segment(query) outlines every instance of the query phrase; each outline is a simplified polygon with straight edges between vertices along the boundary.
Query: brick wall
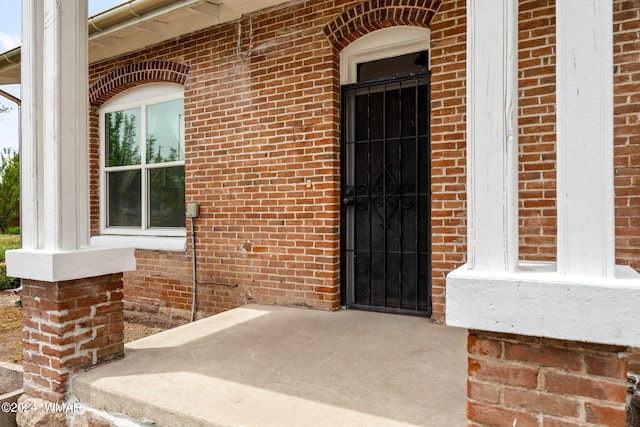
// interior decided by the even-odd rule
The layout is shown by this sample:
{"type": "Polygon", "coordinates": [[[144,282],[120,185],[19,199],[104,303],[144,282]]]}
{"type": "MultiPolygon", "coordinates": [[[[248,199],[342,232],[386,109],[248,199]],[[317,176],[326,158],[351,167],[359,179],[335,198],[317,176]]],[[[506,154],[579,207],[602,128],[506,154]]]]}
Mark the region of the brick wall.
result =
{"type": "Polygon", "coordinates": [[[54,402],[62,402],[68,389],[68,382],[72,373],[124,355],[124,326],[122,282],[122,273],[105,276],[51,283],[23,279],[23,289],[21,296],[23,311],[23,374],[25,392],[31,396],[54,402]]]}
{"type": "Polygon", "coordinates": [[[640,119],[640,0],[615,0],[613,4],[614,10],[614,88],[615,164],[616,212],[616,261],[620,264],[630,265],[636,269],[640,270],[640,119]]]}
{"type": "Polygon", "coordinates": [[[469,369],[467,414],[470,426],[535,427],[625,426],[626,375],[627,365],[624,348],[520,336],[471,331],[468,338],[469,369]]]}
{"type": "Polygon", "coordinates": [[[174,320],[178,322],[190,319],[192,295],[191,264],[187,254],[176,254],[159,251],[138,251],[136,253],[136,271],[124,273],[126,299],[124,305],[128,317],[144,320],[161,321],[174,320]]]}
{"type": "MultiPolygon", "coordinates": [[[[198,308],[206,315],[249,302],[308,305],[319,309],[335,309],[339,303],[339,184],[340,180],[339,141],[340,135],[338,49],[349,39],[344,34],[333,47],[324,30],[341,14],[353,20],[344,26],[360,36],[378,28],[400,24],[424,25],[427,19],[431,28],[432,108],[432,164],[433,318],[444,320],[445,275],[466,261],[465,131],[466,21],[464,0],[427,1],[385,0],[384,13],[374,14],[370,10],[379,0],[360,7],[361,2],[319,0],[293,3],[247,16],[240,21],[205,30],[140,51],[91,65],[92,86],[149,62],[177,64],[184,74],[186,126],[186,200],[201,203],[201,217],[196,220],[200,290],[198,308]],[[429,11],[416,13],[416,6],[429,11]]],[[[519,29],[520,67],[520,250],[525,259],[554,260],[555,256],[555,37],[554,0],[521,0],[519,29]]],[[[640,268],[640,221],[637,217],[640,118],[638,114],[640,45],[637,41],[640,1],[615,0],[616,152],[616,230],[618,262],[640,268]]],[[[184,253],[137,252],[139,271],[125,274],[126,307],[155,315],[182,315],[190,309],[191,269],[191,247],[184,253]]],[[[123,89],[115,86],[96,97],[91,112],[91,198],[92,234],[99,234],[98,105],[123,89]]]]}
{"type": "MultiPolygon", "coordinates": [[[[218,312],[249,301],[307,305],[323,309],[335,309],[339,302],[339,234],[338,91],[335,86],[336,70],[333,50],[322,32],[322,26],[328,19],[296,1],[293,6],[247,17],[241,21],[200,32],[122,58],[92,65],[92,84],[112,71],[143,61],[162,60],[184,63],[191,67],[185,86],[186,147],[185,154],[187,200],[201,203],[201,216],[196,221],[200,291],[198,297],[199,309],[206,313],[218,312]]],[[[139,271],[125,275],[127,300],[139,308],[157,311],[190,308],[190,250],[185,255],[138,250],[139,271]]],[[[94,169],[92,211],[97,212],[98,174],[94,169]]],[[[92,134],[92,157],[98,157],[98,133],[92,134]]],[[[93,233],[98,234],[98,218],[94,213],[93,233]]],[[[92,123],[97,124],[98,109],[94,107],[92,123]]]]}
{"type": "MultiPolygon", "coordinates": [[[[322,309],[335,309],[339,303],[339,179],[339,77],[337,53],[322,30],[333,18],[354,7],[354,2],[315,1],[298,3],[245,17],[240,21],[196,33],[136,53],[91,65],[91,85],[95,85],[124,67],[135,69],[133,64],[151,61],[166,61],[187,64],[190,72],[185,82],[186,150],[185,156],[187,200],[201,203],[201,216],[196,222],[199,280],[198,309],[206,314],[221,311],[250,301],[311,306],[322,309]]],[[[444,273],[463,262],[464,244],[463,106],[464,62],[448,67],[431,97],[448,108],[449,104],[457,111],[457,133],[450,135],[444,126],[437,131],[440,154],[437,165],[440,182],[433,193],[457,192],[455,208],[442,202],[447,213],[433,216],[442,245],[437,249],[434,283],[434,318],[444,318],[444,273]],[[458,146],[453,163],[444,159],[450,143],[458,146]],[[459,88],[452,97],[447,80],[459,88]],[[456,177],[451,185],[447,175],[456,177]]],[[[139,315],[182,314],[190,308],[190,247],[186,254],[137,251],[138,271],[125,274],[126,307],[139,315]]],[[[439,29],[434,35],[444,45],[455,43],[455,49],[443,47],[433,57],[434,63],[451,64],[464,59],[464,0],[441,6],[457,16],[434,18],[439,29]],[[454,35],[446,26],[456,25],[454,35]]],[[[92,234],[99,234],[98,107],[110,94],[100,96],[91,111],[92,197],[92,234]]],[[[416,1],[391,1],[383,22],[361,22],[360,34],[385,26],[426,19],[434,14],[402,13],[416,8],[416,1]]]]}
{"type": "Polygon", "coordinates": [[[519,181],[520,248],[521,258],[535,260],[555,260],[556,245],[555,168],[555,122],[555,0],[521,0],[519,4],[519,123],[519,181]]]}
{"type": "Polygon", "coordinates": [[[443,2],[431,25],[432,34],[431,65],[432,72],[431,137],[432,220],[432,253],[433,319],[444,320],[446,274],[464,263],[466,258],[466,161],[465,156],[466,142],[465,103],[466,89],[465,85],[466,71],[466,2],[463,0],[443,2]]]}

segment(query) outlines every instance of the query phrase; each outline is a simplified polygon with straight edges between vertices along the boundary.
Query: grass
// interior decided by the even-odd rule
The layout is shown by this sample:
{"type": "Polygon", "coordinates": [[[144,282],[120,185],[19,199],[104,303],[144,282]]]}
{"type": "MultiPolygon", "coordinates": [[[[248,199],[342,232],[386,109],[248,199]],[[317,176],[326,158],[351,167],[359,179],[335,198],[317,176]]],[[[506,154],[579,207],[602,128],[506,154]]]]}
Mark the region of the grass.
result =
{"type": "Polygon", "coordinates": [[[5,251],[11,249],[16,249],[20,248],[20,235],[11,234],[7,234],[1,235],[0,233],[0,263],[4,263],[5,259],[5,251]]]}

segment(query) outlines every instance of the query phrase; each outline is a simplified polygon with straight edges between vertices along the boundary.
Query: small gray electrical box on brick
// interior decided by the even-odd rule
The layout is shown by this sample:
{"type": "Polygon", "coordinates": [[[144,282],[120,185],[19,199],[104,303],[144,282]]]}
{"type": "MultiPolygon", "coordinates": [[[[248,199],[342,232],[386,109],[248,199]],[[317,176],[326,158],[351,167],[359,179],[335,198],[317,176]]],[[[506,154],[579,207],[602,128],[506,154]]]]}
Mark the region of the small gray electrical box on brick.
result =
{"type": "Polygon", "coordinates": [[[191,218],[197,218],[199,215],[199,204],[194,202],[191,202],[186,204],[186,217],[191,218]]]}

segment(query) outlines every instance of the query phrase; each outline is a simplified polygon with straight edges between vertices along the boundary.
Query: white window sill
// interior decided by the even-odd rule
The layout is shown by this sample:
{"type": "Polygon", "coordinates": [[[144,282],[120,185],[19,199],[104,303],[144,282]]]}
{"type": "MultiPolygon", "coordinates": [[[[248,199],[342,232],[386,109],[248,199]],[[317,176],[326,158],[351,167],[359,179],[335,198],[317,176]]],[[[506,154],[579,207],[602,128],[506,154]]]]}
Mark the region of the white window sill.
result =
{"type": "Polygon", "coordinates": [[[640,347],[640,328],[634,326],[640,324],[640,312],[637,308],[640,303],[640,275],[629,267],[616,266],[616,278],[604,278],[569,276],[557,274],[553,263],[521,263],[518,272],[492,272],[468,270],[465,265],[447,275],[446,300],[446,324],[452,326],[489,331],[576,341],[640,347]]]}
{"type": "Polygon", "coordinates": [[[98,247],[129,247],[137,249],[166,251],[173,252],[182,252],[186,251],[186,237],[182,236],[177,237],[141,236],[109,235],[91,236],[90,245],[98,247]]]}

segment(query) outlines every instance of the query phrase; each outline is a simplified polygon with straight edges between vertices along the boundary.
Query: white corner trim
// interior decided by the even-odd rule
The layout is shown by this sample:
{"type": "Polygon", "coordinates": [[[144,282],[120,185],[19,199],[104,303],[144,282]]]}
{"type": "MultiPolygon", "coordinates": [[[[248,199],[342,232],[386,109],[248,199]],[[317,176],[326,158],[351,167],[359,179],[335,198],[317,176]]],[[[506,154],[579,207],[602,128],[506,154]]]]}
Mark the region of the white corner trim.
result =
{"type": "Polygon", "coordinates": [[[19,278],[49,282],[57,282],[105,275],[127,271],[132,271],[136,269],[136,262],[133,248],[89,248],[80,250],[66,251],[29,250],[25,249],[6,251],[7,275],[19,278]]]}
{"type": "Polygon", "coordinates": [[[90,237],[91,246],[100,247],[131,247],[136,249],[165,251],[176,252],[182,252],[186,251],[186,237],[182,236],[177,237],[155,236],[137,236],[115,235],[102,235],[90,237]]]}
{"type": "Polygon", "coordinates": [[[616,278],[570,276],[557,274],[555,264],[533,263],[521,263],[520,272],[481,272],[468,270],[466,265],[447,275],[446,316],[446,325],[464,328],[575,341],[640,347],[640,309],[640,274],[625,266],[616,266],[616,278]]]}

